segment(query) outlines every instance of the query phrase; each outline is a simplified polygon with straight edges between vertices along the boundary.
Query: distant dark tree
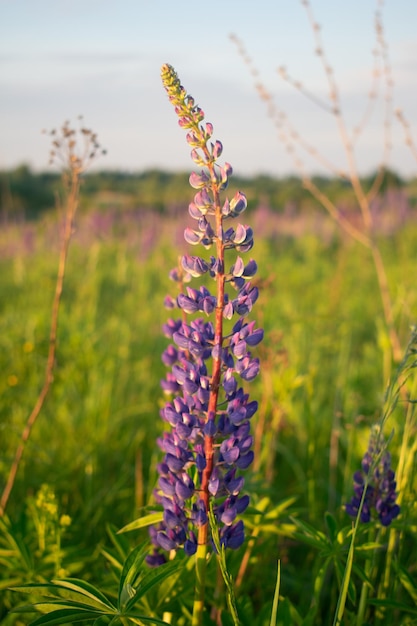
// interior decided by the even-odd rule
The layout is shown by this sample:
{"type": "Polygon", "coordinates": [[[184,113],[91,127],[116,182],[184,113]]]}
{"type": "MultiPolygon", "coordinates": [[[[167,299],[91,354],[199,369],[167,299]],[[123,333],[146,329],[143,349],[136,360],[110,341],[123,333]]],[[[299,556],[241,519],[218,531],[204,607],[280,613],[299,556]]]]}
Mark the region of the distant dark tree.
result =
{"type": "Polygon", "coordinates": [[[58,176],[53,174],[34,174],[31,170],[28,165],[24,164],[11,171],[7,172],[2,172],[0,176],[1,184],[1,211],[3,216],[7,215],[8,219],[33,219],[37,217],[44,211],[53,208],[55,204],[55,191],[57,187],[58,180],[58,176]]]}

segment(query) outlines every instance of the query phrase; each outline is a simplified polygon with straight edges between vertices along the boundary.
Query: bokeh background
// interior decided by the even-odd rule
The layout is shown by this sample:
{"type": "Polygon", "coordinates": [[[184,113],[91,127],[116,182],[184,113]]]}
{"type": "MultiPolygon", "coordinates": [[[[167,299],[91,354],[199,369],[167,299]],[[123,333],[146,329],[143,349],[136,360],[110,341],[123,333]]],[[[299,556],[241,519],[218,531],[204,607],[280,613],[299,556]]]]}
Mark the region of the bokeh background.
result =
{"type": "MultiPolygon", "coordinates": [[[[264,172],[285,176],[294,168],[276,138],[276,132],[253,86],[253,80],[229,37],[233,33],[242,40],[277,104],[290,115],[297,128],[339,166],[344,166],[334,119],[280,79],[275,69],[284,65],[291,75],[319,97],[326,98],[328,88],[319,58],[314,53],[314,40],[303,4],[297,0],[214,0],[206,4],[166,0],[15,0],[0,0],[0,169],[12,168],[24,162],[36,170],[47,168],[49,144],[41,132],[82,114],[87,125],[93,126],[109,154],[97,167],[135,171],[154,167],[172,170],[189,168],[188,150],[178,150],[180,134],[161,87],[159,75],[161,63],[168,62],[175,66],[186,88],[202,103],[226,149],[225,157],[239,174],[248,175],[264,172]]],[[[375,11],[378,5],[370,0],[314,0],[313,11],[321,27],[325,50],[338,80],[347,121],[354,124],[361,118],[370,86],[375,45],[375,11]]],[[[395,87],[394,106],[402,108],[412,127],[417,127],[417,4],[412,0],[390,0],[380,7],[395,87]]],[[[383,102],[379,103],[369,124],[367,134],[361,139],[359,167],[366,174],[378,165],[381,157],[383,102]]],[[[402,127],[394,122],[391,167],[404,176],[414,175],[415,165],[404,146],[402,127]]],[[[320,167],[311,162],[310,171],[320,172],[320,167]]]]}

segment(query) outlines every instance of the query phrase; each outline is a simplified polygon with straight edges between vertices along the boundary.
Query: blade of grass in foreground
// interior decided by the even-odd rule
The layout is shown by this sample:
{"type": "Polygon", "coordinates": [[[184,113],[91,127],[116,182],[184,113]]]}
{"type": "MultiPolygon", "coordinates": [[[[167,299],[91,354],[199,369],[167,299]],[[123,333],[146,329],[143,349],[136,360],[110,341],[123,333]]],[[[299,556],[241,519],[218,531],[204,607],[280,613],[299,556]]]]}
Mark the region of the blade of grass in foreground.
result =
{"type": "Polygon", "coordinates": [[[280,581],[281,576],[280,567],[280,560],[278,560],[277,569],[277,577],[274,595],[273,602],[272,611],[271,615],[270,626],[277,626],[277,615],[279,599],[280,581]]]}

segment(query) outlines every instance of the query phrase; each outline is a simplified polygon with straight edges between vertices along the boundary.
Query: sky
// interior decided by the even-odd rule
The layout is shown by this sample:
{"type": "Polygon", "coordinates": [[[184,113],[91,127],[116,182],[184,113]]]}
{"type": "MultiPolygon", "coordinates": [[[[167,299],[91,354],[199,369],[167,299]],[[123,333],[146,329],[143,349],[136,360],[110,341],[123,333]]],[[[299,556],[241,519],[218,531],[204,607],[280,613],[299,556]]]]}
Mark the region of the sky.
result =
{"type": "MultiPolygon", "coordinates": [[[[36,170],[48,170],[49,138],[40,131],[60,127],[66,119],[76,125],[78,116],[83,114],[84,124],[94,130],[107,153],[94,167],[139,172],[153,167],[182,172],[192,167],[189,149],[160,81],[160,66],[167,62],[174,66],[186,90],[191,93],[214,127],[214,138],[223,142],[223,156],[237,174],[252,175],[262,173],[282,176],[297,172],[294,162],[279,139],[277,128],[254,88],[254,79],[229,35],[234,34],[242,41],[275,105],[283,112],[303,141],[316,148],[330,166],[345,169],[347,161],[335,117],[280,78],[276,68],[281,66],[320,102],[328,103],[329,87],[305,8],[301,0],[211,0],[207,3],[177,0],[0,0],[0,169],[8,169],[24,163],[36,170]]],[[[376,47],[375,22],[376,0],[309,0],[341,98],[341,111],[349,133],[358,123],[366,109],[372,79],[376,47]]],[[[417,140],[417,2],[413,0],[385,0],[381,11],[393,82],[393,108],[401,108],[417,140]]],[[[384,146],[385,81],[380,78],[375,106],[365,129],[355,143],[355,161],[360,173],[369,173],[380,164],[384,146]]],[[[405,176],[416,176],[417,164],[405,143],[402,125],[393,117],[391,131],[392,148],[387,165],[405,176]]],[[[331,173],[322,162],[301,151],[304,168],[311,173],[331,173]]]]}

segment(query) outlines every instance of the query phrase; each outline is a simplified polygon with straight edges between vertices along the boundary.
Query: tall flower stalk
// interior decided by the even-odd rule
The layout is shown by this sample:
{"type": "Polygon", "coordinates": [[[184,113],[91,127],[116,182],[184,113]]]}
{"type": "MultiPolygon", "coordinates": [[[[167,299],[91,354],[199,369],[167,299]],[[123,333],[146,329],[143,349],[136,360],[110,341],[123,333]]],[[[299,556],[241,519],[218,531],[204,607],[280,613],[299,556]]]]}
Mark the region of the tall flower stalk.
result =
{"type": "Polygon", "coordinates": [[[246,264],[239,255],[253,248],[253,230],[242,223],[226,228],[231,219],[239,217],[247,207],[245,195],[238,191],[231,200],[221,198],[232,173],[230,164],[219,165],[217,161],[222,153],[222,142],[212,140],[213,126],[204,120],[204,113],[182,86],[174,69],[166,63],[161,70],[162,82],[179,119],[179,125],[187,131],[186,139],[191,148],[191,158],[201,170],[190,175],[190,184],[196,191],[194,200],[189,206],[189,213],[196,222],[196,229],[186,228],[184,235],[188,243],[212,251],[210,256],[184,255],[171,277],[179,286],[178,297],[167,296],[165,303],[170,310],[179,309],[181,318],[168,320],[164,327],[165,334],[172,342],[163,354],[163,361],[170,369],[161,384],[169,398],[161,412],[161,418],[171,426],[157,442],[166,455],[158,467],[159,479],[154,498],[164,507],[163,522],[150,530],[154,548],[147,561],[153,566],[166,561],[166,553],[182,548],[186,554],[196,558],[196,588],[192,625],[201,624],[204,605],[205,574],[209,545],[215,549],[210,530],[209,513],[213,512],[221,548],[237,549],[244,542],[244,524],[238,517],[248,506],[249,496],[240,494],[245,481],[240,472],[251,464],[253,457],[250,420],[259,406],[243,389],[242,382],[254,380],[259,371],[259,359],[253,357],[250,350],[263,339],[263,331],[246,319],[258,297],[258,288],[249,282],[258,269],[252,258],[246,264]],[[184,284],[202,276],[212,277],[216,286],[214,295],[203,283],[197,290],[184,284]]]}

